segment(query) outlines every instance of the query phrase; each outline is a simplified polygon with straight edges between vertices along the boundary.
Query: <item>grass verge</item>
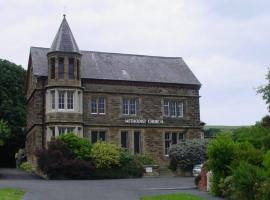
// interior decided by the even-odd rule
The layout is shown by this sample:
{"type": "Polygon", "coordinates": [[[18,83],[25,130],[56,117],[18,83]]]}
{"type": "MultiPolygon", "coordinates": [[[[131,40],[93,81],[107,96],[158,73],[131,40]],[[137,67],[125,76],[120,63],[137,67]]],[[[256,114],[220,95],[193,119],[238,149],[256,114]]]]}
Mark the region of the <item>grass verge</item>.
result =
{"type": "Polygon", "coordinates": [[[0,200],[21,200],[25,193],[24,191],[20,189],[6,188],[0,188],[0,200]]]}
{"type": "Polygon", "coordinates": [[[206,200],[204,199],[194,195],[183,193],[181,194],[168,194],[164,195],[148,196],[143,197],[139,200],[206,200]]]}

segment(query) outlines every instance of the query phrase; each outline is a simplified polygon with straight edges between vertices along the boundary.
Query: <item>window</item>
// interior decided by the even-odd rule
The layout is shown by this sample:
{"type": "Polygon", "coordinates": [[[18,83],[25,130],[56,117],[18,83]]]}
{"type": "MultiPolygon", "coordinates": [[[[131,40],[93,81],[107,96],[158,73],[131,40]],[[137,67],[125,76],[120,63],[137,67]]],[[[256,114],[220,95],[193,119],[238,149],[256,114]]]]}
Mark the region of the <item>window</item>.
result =
{"type": "Polygon", "coordinates": [[[184,137],[185,137],[183,132],[176,132],[172,131],[174,132],[165,132],[164,143],[165,141],[165,155],[168,155],[169,149],[171,146],[172,145],[177,144],[185,139],[184,137]]]}
{"type": "Polygon", "coordinates": [[[64,79],[64,58],[62,57],[61,56],[58,60],[59,63],[58,68],[58,79],[64,79]]]}
{"type": "Polygon", "coordinates": [[[105,114],[105,98],[103,97],[92,97],[91,100],[91,113],[94,114],[105,114]]]}
{"type": "Polygon", "coordinates": [[[80,78],[80,61],[81,60],[77,59],[77,80],[81,79],[80,78]]]}
{"type": "Polygon", "coordinates": [[[123,103],[122,108],[123,106],[122,110],[123,108],[123,113],[124,115],[128,115],[129,113],[129,103],[128,99],[123,99],[123,103]]]}
{"type": "Polygon", "coordinates": [[[129,142],[128,132],[129,131],[121,131],[121,147],[128,149],[129,147],[129,143],[128,140],[129,142]]]}
{"type": "Polygon", "coordinates": [[[91,141],[92,143],[96,143],[98,141],[106,141],[106,131],[101,131],[93,130],[95,131],[91,131],[91,141]]]}
{"type": "Polygon", "coordinates": [[[135,131],[134,134],[134,153],[141,153],[141,133],[139,131],[135,131]]]}
{"type": "Polygon", "coordinates": [[[58,98],[58,108],[61,109],[65,109],[65,92],[63,91],[59,91],[58,94],[59,95],[58,98]]]}
{"type": "Polygon", "coordinates": [[[55,127],[50,127],[51,135],[53,137],[55,137],[55,127]]]}
{"type": "Polygon", "coordinates": [[[75,92],[71,91],[67,91],[67,109],[73,109],[73,93],[75,92]]]}
{"type": "Polygon", "coordinates": [[[183,117],[183,102],[176,100],[169,100],[165,99],[163,102],[163,104],[164,116],[175,117],[183,117]]]}
{"type": "Polygon", "coordinates": [[[52,58],[50,59],[51,63],[51,79],[55,79],[55,58],[52,58]]]}
{"type": "Polygon", "coordinates": [[[122,103],[122,114],[125,115],[137,115],[139,106],[139,102],[137,98],[123,98],[122,103]]]}
{"type": "Polygon", "coordinates": [[[66,128],[64,127],[58,127],[58,132],[59,136],[65,134],[66,128]]]}
{"type": "Polygon", "coordinates": [[[69,79],[74,79],[75,78],[74,71],[74,67],[75,69],[74,64],[75,66],[74,60],[75,62],[74,58],[69,58],[69,69],[68,73],[69,75],[69,79]]]}
{"type": "Polygon", "coordinates": [[[55,109],[55,90],[51,90],[51,109],[55,109]]]}
{"type": "Polygon", "coordinates": [[[58,127],[58,132],[59,136],[67,133],[75,133],[75,127],[58,127]]]}

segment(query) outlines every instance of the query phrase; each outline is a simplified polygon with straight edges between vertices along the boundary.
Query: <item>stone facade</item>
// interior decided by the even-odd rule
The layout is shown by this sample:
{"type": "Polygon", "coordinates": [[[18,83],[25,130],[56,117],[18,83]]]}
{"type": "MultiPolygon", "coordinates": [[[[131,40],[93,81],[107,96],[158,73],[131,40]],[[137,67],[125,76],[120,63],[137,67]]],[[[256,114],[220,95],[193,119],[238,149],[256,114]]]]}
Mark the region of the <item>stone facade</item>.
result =
{"type": "MultiPolygon", "coordinates": [[[[160,82],[154,81],[155,77],[150,81],[135,81],[130,78],[141,73],[132,71],[136,69],[130,69],[130,74],[125,70],[119,70],[125,76],[114,80],[92,77],[87,76],[89,65],[96,64],[96,68],[100,67],[95,56],[88,53],[90,57],[80,53],[72,34],[68,39],[67,35],[71,33],[65,19],[64,19],[54,42],[50,50],[38,49],[39,53],[31,52],[29,60],[27,82],[27,135],[26,146],[28,161],[34,164],[36,163],[35,152],[39,149],[45,148],[52,137],[56,137],[71,130],[80,136],[88,138],[92,141],[100,139],[127,147],[131,152],[151,155],[161,165],[165,165],[169,162],[165,151],[172,144],[184,139],[202,137],[202,128],[200,120],[199,95],[200,85],[193,74],[188,71],[187,66],[183,66],[183,71],[194,80],[189,83],[173,80],[169,81],[165,79],[160,82]],[[135,103],[125,108],[123,99],[133,99],[135,103]],[[172,101],[173,108],[167,106],[168,112],[174,112],[172,116],[165,113],[167,101],[172,101]],[[134,106],[134,113],[125,113],[122,109],[130,109],[134,106]],[[95,107],[102,107],[102,113],[94,112],[95,107]],[[61,44],[63,37],[69,45],[61,44]],[[46,69],[40,67],[43,63],[47,63],[46,69]],[[61,65],[63,74],[59,74],[61,65]],[[99,98],[103,99],[99,103],[99,98]]],[[[152,72],[147,69],[147,64],[158,60],[165,63],[164,68],[169,64],[177,59],[141,56],[135,56],[130,59],[137,59],[144,62],[150,77],[152,72]]],[[[136,66],[136,63],[129,63],[127,55],[109,54],[103,55],[99,58],[104,60],[108,67],[117,59],[124,57],[123,62],[133,65],[140,70],[140,66],[136,66]]],[[[174,73],[168,76],[177,78],[174,73]]],[[[98,73],[103,69],[97,69],[98,73]]]]}

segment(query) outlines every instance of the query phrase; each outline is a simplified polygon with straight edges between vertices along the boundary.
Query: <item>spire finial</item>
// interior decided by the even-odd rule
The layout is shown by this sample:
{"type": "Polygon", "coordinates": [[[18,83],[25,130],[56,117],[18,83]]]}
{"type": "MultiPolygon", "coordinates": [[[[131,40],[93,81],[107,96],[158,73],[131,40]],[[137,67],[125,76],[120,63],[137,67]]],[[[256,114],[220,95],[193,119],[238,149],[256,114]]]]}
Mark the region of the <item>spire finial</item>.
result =
{"type": "Polygon", "coordinates": [[[66,18],[66,6],[64,6],[64,12],[63,17],[66,18]]]}

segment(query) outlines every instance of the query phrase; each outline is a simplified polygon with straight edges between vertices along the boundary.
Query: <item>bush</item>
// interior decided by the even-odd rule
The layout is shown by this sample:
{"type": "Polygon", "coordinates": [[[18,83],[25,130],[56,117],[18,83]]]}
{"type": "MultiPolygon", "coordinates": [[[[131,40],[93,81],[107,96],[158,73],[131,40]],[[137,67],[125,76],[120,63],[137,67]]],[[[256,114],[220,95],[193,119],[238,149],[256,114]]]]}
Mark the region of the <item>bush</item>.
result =
{"type": "Polygon", "coordinates": [[[220,181],[219,185],[219,189],[221,192],[221,196],[231,199],[234,199],[233,194],[233,193],[235,190],[233,184],[233,177],[231,176],[227,176],[225,179],[221,178],[220,181]]]}
{"type": "Polygon", "coordinates": [[[91,156],[95,162],[96,168],[111,168],[115,167],[120,166],[120,160],[121,152],[121,148],[120,148],[114,144],[111,144],[103,142],[98,142],[94,144],[91,150],[91,156]]]}
{"type": "Polygon", "coordinates": [[[156,164],[156,162],[150,155],[146,155],[136,154],[134,155],[134,159],[138,162],[143,165],[152,165],[156,164]]]}
{"type": "Polygon", "coordinates": [[[195,139],[191,140],[187,140],[179,143],[180,144],[174,145],[169,149],[170,167],[172,170],[176,170],[178,168],[185,170],[190,170],[192,169],[194,165],[202,163],[206,160],[206,156],[208,140],[203,139],[195,139]]]}
{"type": "Polygon", "coordinates": [[[248,142],[252,144],[256,149],[261,149],[265,152],[268,150],[270,150],[270,129],[268,128],[262,127],[264,126],[260,123],[257,123],[256,125],[246,128],[240,128],[235,130],[234,133],[234,137],[237,142],[248,142]]]}
{"type": "Polygon", "coordinates": [[[262,182],[261,183],[258,188],[258,193],[256,195],[256,200],[269,200],[270,194],[270,179],[267,180],[262,182]]]}
{"type": "Polygon", "coordinates": [[[264,155],[263,160],[263,165],[267,171],[267,172],[270,177],[270,150],[264,155]]]}
{"type": "Polygon", "coordinates": [[[90,160],[91,158],[91,154],[90,156],[92,146],[89,140],[85,138],[81,138],[76,135],[72,133],[68,133],[57,138],[60,140],[66,143],[71,151],[72,151],[76,158],[76,159],[83,160],[90,160]]]}
{"type": "Polygon", "coordinates": [[[257,149],[251,144],[247,142],[244,142],[240,143],[236,143],[237,145],[236,157],[234,161],[232,163],[232,167],[236,167],[241,163],[239,162],[244,162],[242,161],[258,166],[262,166],[263,156],[264,155],[262,150],[257,149]]]}
{"type": "Polygon", "coordinates": [[[236,158],[237,154],[236,155],[237,149],[237,144],[235,144],[230,133],[229,133],[223,132],[225,133],[220,134],[214,139],[209,143],[208,148],[208,152],[207,150],[208,156],[207,167],[213,172],[213,176],[211,188],[211,192],[216,195],[220,196],[222,194],[219,188],[219,184],[221,180],[226,178],[226,176],[230,175],[230,166],[233,160],[236,158]]]}
{"type": "Polygon", "coordinates": [[[47,149],[37,151],[37,158],[38,168],[44,173],[51,179],[87,179],[91,178],[94,170],[94,166],[92,162],[88,161],[80,160],[76,160],[73,152],[69,148],[67,144],[60,140],[57,139],[50,142],[47,149]]]}
{"type": "Polygon", "coordinates": [[[266,175],[265,171],[263,169],[245,162],[242,162],[237,168],[232,170],[233,183],[235,190],[233,194],[236,199],[247,200],[255,200],[257,195],[259,194],[259,190],[261,183],[265,181],[267,176],[266,175]]]}
{"type": "Polygon", "coordinates": [[[120,164],[121,165],[108,168],[97,168],[95,171],[94,178],[96,179],[100,179],[111,178],[109,179],[124,178],[131,177],[135,178],[142,177],[144,170],[143,166],[140,160],[140,158],[138,159],[136,159],[140,156],[136,155],[133,155],[126,151],[121,151],[120,162],[120,164]]]}
{"type": "Polygon", "coordinates": [[[34,170],[31,164],[27,162],[23,162],[19,167],[19,168],[28,172],[33,172],[34,170]]]}

